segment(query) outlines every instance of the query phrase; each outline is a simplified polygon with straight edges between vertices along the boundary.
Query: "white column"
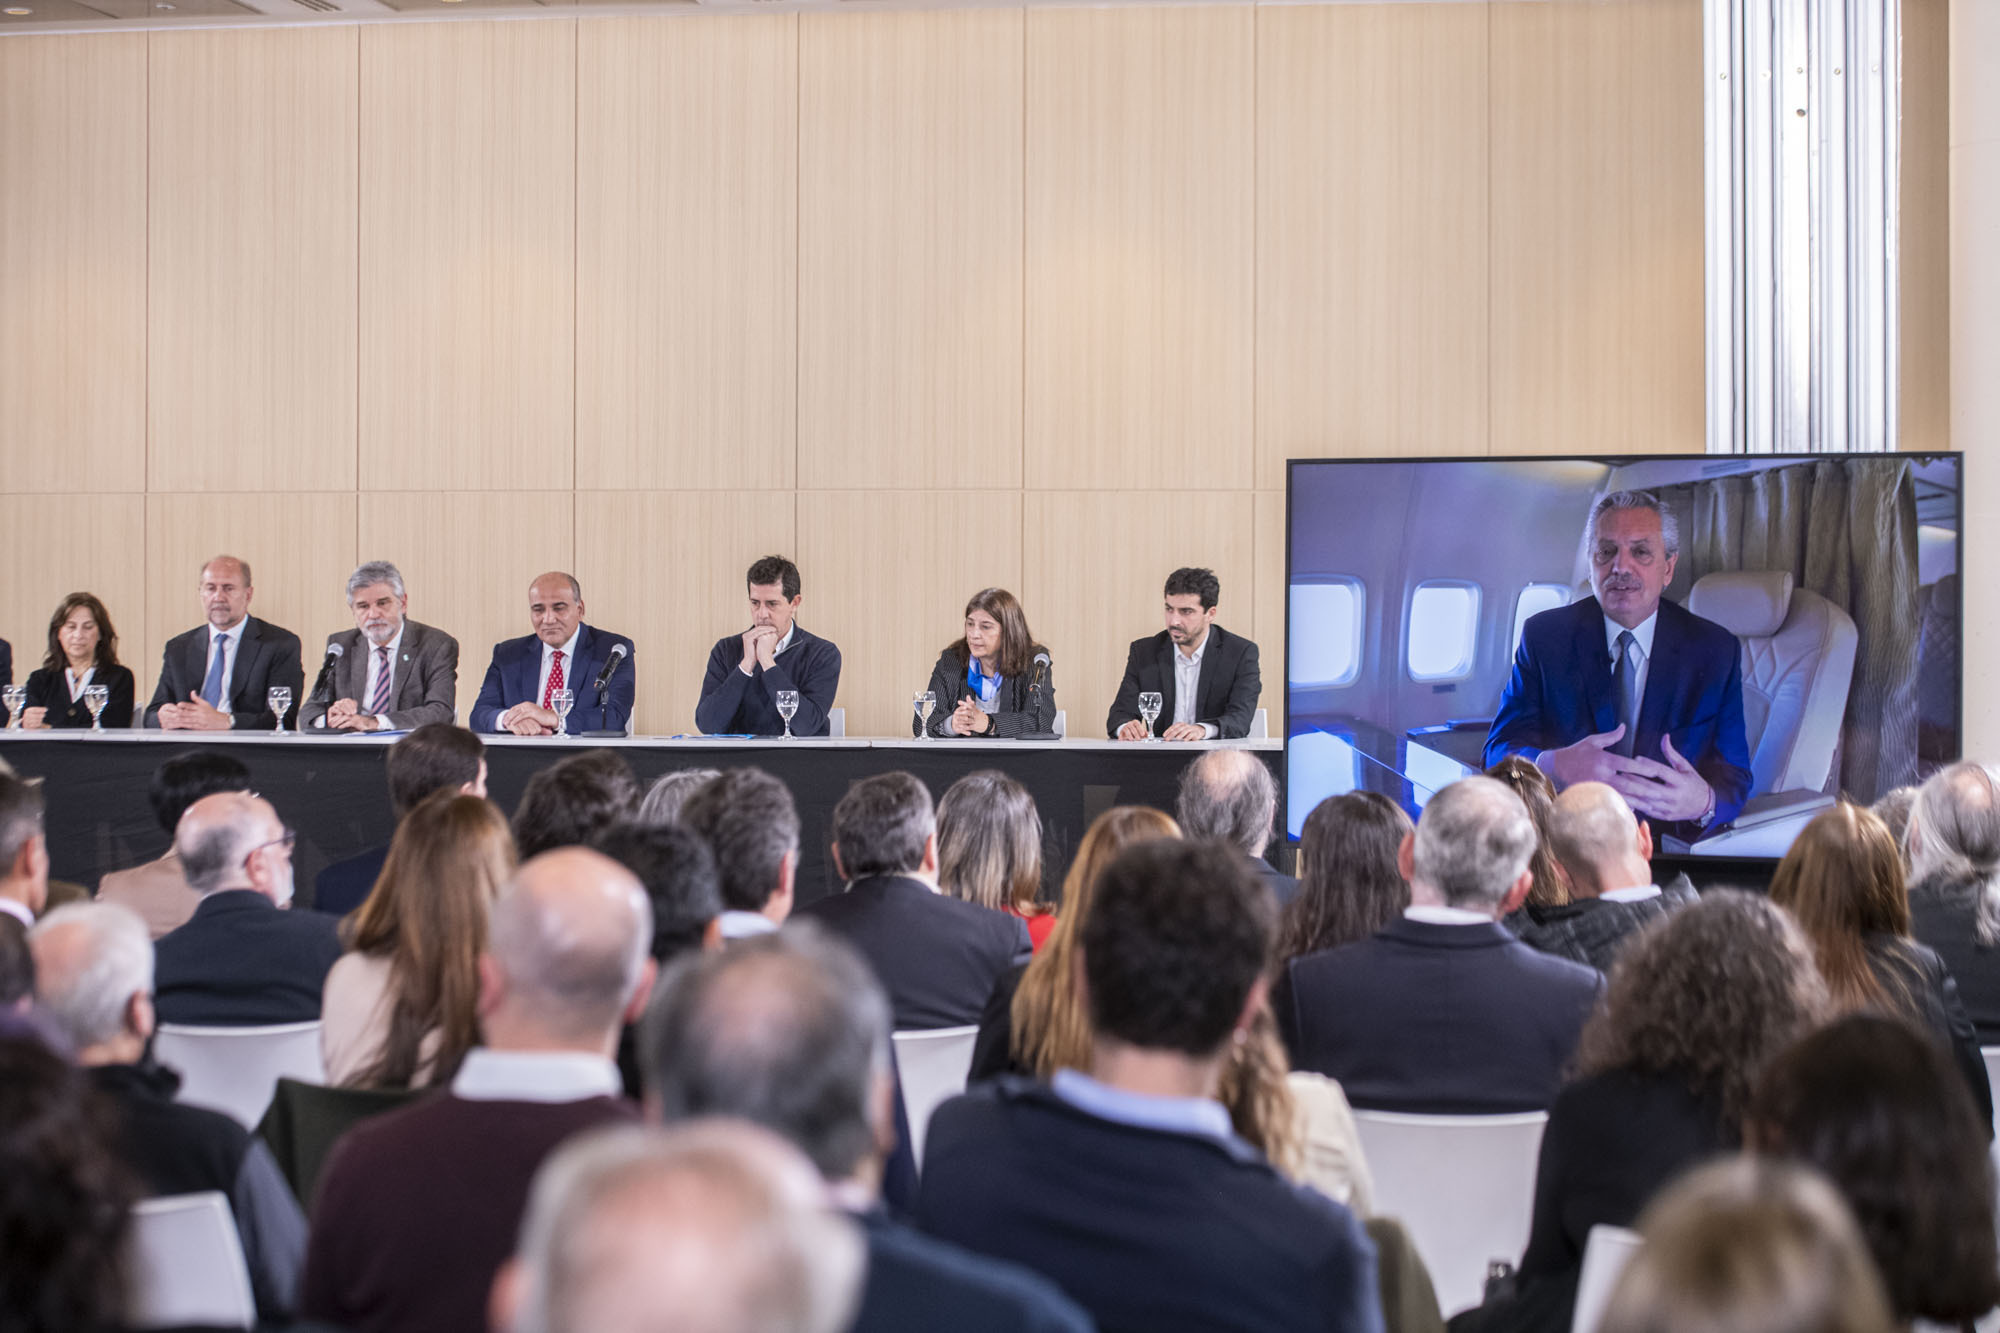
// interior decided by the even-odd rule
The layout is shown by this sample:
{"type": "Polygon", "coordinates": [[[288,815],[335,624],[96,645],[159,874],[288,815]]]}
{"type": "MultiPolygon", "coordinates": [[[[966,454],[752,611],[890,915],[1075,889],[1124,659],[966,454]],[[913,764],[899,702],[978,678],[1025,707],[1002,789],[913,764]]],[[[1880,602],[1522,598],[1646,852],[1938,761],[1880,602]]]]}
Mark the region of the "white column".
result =
{"type": "Polygon", "coordinates": [[[1953,447],[1965,451],[1963,646],[1965,693],[1965,755],[1984,761],[2000,761],[2000,694],[1988,671],[2000,646],[2000,4],[1993,0],[1951,0],[1950,21],[1951,438],[1953,447]]]}

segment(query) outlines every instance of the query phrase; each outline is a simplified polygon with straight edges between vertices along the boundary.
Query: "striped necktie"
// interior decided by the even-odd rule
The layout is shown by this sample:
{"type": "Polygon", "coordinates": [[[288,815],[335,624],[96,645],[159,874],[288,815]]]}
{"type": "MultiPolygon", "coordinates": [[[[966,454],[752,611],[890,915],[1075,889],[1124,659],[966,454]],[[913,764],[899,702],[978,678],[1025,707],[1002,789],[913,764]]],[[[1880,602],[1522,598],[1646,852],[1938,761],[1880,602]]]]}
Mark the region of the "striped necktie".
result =
{"type": "Polygon", "coordinates": [[[389,711],[391,699],[391,666],[388,646],[378,646],[375,650],[377,658],[377,673],[367,710],[371,715],[382,716],[389,711]]]}

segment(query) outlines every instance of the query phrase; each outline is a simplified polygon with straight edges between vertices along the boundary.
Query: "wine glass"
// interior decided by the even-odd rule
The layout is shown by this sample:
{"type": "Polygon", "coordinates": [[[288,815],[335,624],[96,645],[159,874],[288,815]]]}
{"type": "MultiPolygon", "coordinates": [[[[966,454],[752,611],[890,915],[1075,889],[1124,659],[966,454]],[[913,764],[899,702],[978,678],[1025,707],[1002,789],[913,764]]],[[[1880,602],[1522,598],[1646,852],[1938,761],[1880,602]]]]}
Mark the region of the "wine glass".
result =
{"type": "Polygon", "coordinates": [[[285,719],[292,702],[292,690],[287,686],[271,686],[267,692],[267,703],[276,718],[276,733],[282,734],[286,730],[285,719]]]}
{"type": "Polygon", "coordinates": [[[936,694],[928,689],[916,693],[913,697],[913,707],[920,722],[919,737],[926,740],[931,739],[928,729],[928,720],[936,705],[936,694]]]}
{"type": "Polygon", "coordinates": [[[1148,734],[1143,739],[1148,743],[1157,743],[1161,739],[1153,731],[1153,726],[1163,707],[1163,697],[1160,692],[1149,691],[1138,694],[1137,705],[1148,734]]]}
{"type": "Polygon", "coordinates": [[[22,728],[22,712],[26,696],[25,686],[9,685],[0,691],[0,700],[9,714],[8,729],[17,730],[22,728]]]}
{"type": "Polygon", "coordinates": [[[776,708],[785,725],[783,739],[794,739],[790,724],[792,719],[798,711],[800,700],[799,692],[795,690],[780,690],[775,693],[776,708]]]}
{"type": "Polygon", "coordinates": [[[101,715],[108,703],[110,693],[108,686],[101,684],[90,684],[85,686],[82,692],[82,700],[92,717],[91,732],[102,732],[101,715]]]}
{"type": "Polygon", "coordinates": [[[563,688],[551,692],[550,697],[551,708],[557,714],[558,720],[557,736],[568,736],[572,734],[567,731],[566,720],[573,707],[574,701],[574,693],[571,689],[563,688]]]}

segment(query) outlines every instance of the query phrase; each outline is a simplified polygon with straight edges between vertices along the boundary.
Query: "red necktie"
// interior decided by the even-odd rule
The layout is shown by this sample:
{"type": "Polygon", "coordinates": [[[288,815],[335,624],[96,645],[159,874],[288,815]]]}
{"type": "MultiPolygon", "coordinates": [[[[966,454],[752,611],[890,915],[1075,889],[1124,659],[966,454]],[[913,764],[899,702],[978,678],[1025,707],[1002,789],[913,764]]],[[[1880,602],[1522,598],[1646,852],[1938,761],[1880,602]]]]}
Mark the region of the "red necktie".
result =
{"type": "Polygon", "coordinates": [[[565,681],[562,663],[563,652],[559,650],[553,650],[553,660],[541,705],[545,710],[552,707],[551,700],[554,691],[564,688],[565,681]]]}

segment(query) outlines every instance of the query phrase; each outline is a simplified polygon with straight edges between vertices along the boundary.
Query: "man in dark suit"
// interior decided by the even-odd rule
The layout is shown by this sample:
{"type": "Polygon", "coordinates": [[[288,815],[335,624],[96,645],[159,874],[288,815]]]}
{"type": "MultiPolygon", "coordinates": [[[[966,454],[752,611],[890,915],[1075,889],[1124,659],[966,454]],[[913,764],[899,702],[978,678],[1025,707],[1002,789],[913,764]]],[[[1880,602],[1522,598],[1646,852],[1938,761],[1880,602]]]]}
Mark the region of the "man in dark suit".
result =
{"type": "Polygon", "coordinates": [[[1531,905],[1507,920],[1523,941],[1540,951],[1575,961],[1607,974],[1630,937],[1653,922],[1696,902],[1699,896],[1683,874],[1663,889],[1654,882],[1650,865],[1654,844],[1646,822],[1637,818],[1618,792],[1601,783],[1577,783],[1558,795],[1546,819],[1546,841],[1569,886],[1569,902],[1552,906],[1531,905]]]}
{"type": "Polygon", "coordinates": [[[786,724],[776,707],[778,691],[796,691],[799,703],[789,729],[797,736],[828,736],[828,715],[836,695],[841,668],[840,650],[830,641],[812,634],[795,623],[802,596],[800,575],[795,563],[782,556],[767,556],[755,562],[746,573],[752,625],[741,634],[725,636],[712,648],[695,715],[696,726],[705,734],[782,735],[786,724]]]}
{"type": "Polygon", "coordinates": [[[1585,780],[1609,784],[1663,833],[1690,840],[1731,822],[1750,794],[1752,776],[1744,723],[1740,643],[1727,629],[1662,599],[1680,553],[1677,522],[1651,493],[1628,491],[1603,496],[1592,506],[1587,531],[1594,597],[1529,619],[1483,753],[1488,768],[1517,753],[1537,764],[1560,789],[1585,780]]]}
{"type": "MultiPolygon", "coordinates": [[[[482,743],[471,731],[445,723],[428,723],[396,741],[386,753],[384,765],[392,811],[397,822],[431,793],[449,787],[471,796],[486,797],[487,764],[482,743]]],[[[312,909],[338,917],[346,915],[368,897],[385,864],[390,844],[385,843],[326,866],[315,879],[312,909]]]]}
{"type": "Polygon", "coordinates": [[[705,841],[715,860],[723,911],[716,921],[723,940],[743,939],[774,931],[787,920],[793,909],[800,823],[794,800],[782,781],[755,767],[726,770],[697,789],[682,806],[679,823],[705,841]]]}
{"type": "Polygon", "coordinates": [[[768,1128],[803,1150],[824,1175],[839,1205],[857,1217],[865,1231],[870,1257],[863,1298],[850,1333],[900,1333],[916,1329],[949,1329],[961,1333],[1092,1329],[1089,1318],[1049,1282],[1023,1269],[973,1255],[890,1220],[879,1201],[879,1180],[894,1137],[888,1000],[863,960],[847,945],[810,923],[803,922],[683,965],[663,978],[647,1019],[645,1056],[648,1112],[671,1124],[702,1117],[730,1116],[768,1128]]]}
{"type": "Polygon", "coordinates": [[[798,909],[853,944],[869,962],[890,997],[896,1031],[976,1025],[998,978],[1014,965],[1027,962],[1033,953],[1025,924],[1020,918],[942,895],[937,889],[936,825],[931,797],[921,782],[906,772],[893,772],[856,781],[835,808],[832,819],[834,867],[847,883],[846,890],[798,909]]]}
{"type": "Polygon", "coordinates": [[[8,686],[13,684],[13,665],[11,644],[4,639],[0,639],[0,686],[8,686]]]}
{"type": "Polygon", "coordinates": [[[1277,789],[1269,769],[1256,754],[1241,749],[1221,749],[1202,754],[1182,772],[1177,798],[1176,817],[1188,839],[1217,841],[1238,849],[1281,907],[1291,902],[1298,892],[1298,880],[1282,873],[1263,858],[1277,817],[1277,789]]]}
{"type": "Polygon", "coordinates": [[[497,643],[469,722],[477,733],[506,732],[523,736],[556,735],[559,721],[552,700],[553,691],[567,688],[573,695],[573,708],[563,729],[570,735],[593,731],[630,733],[635,695],[635,666],[631,639],[583,624],[585,606],[577,579],[564,571],[540,575],[529,588],[529,612],[534,634],[497,643]]]}
{"type": "Polygon", "coordinates": [[[205,797],[188,808],[176,830],[175,849],[189,884],[203,898],[189,921],[156,942],[155,1008],[162,1023],[248,1027],[318,1020],[325,976],[342,952],[335,919],[319,913],[287,911],[293,895],[292,837],[268,802],[248,792],[226,792],[205,797]]]}
{"type": "Polygon", "coordinates": [[[1552,1103],[1582,1027],[1603,988],[1599,972],[1540,952],[1517,940],[1498,919],[1524,901],[1534,882],[1528,865],[1538,837],[1524,804],[1496,780],[1470,776],[1433,795],[1399,853],[1399,868],[1411,887],[1411,905],[1402,916],[1368,939],[1292,960],[1273,1003],[1296,1067],[1334,1077],[1356,1107],[1433,1114],[1487,1114],[1545,1109],[1552,1103]]]}
{"type": "Polygon", "coordinates": [[[145,714],[144,725],[151,728],[208,730],[275,729],[279,721],[268,705],[268,690],[276,685],[291,689],[294,705],[301,699],[303,683],[300,640],[291,632],[247,614],[254,592],[250,567],[236,556],[214,557],[201,568],[200,594],[208,624],[170,639],[165,646],[159,683],[145,714]]]}
{"type": "Polygon", "coordinates": [[[451,635],[407,618],[407,597],[401,573],[388,561],[370,561],[357,568],[347,582],[347,598],[357,627],[328,636],[328,653],[341,649],[324,681],[302,705],[298,714],[301,728],[353,731],[407,731],[428,723],[450,724],[455,718],[459,645],[451,635]]]}
{"type": "Polygon", "coordinates": [[[1221,584],[1211,570],[1190,567],[1175,570],[1165,583],[1165,630],[1130,644],[1125,672],[1107,718],[1107,732],[1114,740],[1144,740],[1149,733],[1137,703],[1141,692],[1159,692],[1163,701],[1150,733],[1169,741],[1243,738],[1249,732],[1262,688],[1257,644],[1214,625],[1221,584]]]}

